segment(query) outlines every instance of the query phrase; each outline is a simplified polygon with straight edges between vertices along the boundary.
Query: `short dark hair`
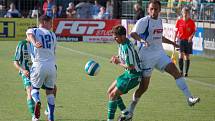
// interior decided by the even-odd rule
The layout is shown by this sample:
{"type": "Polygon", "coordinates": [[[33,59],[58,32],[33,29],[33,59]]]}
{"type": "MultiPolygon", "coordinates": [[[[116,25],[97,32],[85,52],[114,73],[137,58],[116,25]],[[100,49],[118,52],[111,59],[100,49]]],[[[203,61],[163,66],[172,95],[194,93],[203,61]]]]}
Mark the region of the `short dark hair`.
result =
{"type": "Polygon", "coordinates": [[[150,0],[148,4],[148,5],[153,4],[158,4],[161,9],[161,5],[160,0],[150,0]]]}
{"type": "Polygon", "coordinates": [[[112,33],[118,35],[126,35],[126,31],[125,27],[121,25],[116,25],[118,26],[114,26],[112,29],[112,33]]]}
{"type": "Polygon", "coordinates": [[[44,21],[48,21],[52,20],[52,18],[46,15],[43,15],[39,17],[39,22],[42,23],[44,21]]]}

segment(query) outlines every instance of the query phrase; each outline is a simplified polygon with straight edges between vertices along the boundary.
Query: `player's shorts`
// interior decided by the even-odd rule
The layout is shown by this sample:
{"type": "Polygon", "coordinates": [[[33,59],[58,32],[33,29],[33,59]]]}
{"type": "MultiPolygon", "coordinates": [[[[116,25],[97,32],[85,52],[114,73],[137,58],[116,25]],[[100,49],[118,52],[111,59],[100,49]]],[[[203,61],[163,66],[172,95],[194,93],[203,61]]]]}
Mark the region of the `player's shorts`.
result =
{"type": "Polygon", "coordinates": [[[169,56],[168,56],[163,52],[164,53],[160,53],[159,56],[155,56],[152,58],[148,57],[150,58],[146,58],[146,56],[141,59],[141,68],[143,69],[142,74],[143,77],[150,77],[154,68],[155,68],[160,71],[163,72],[164,72],[167,65],[172,62],[169,56]]]}
{"type": "Polygon", "coordinates": [[[193,43],[191,42],[186,41],[188,40],[179,40],[180,46],[180,52],[184,52],[186,54],[192,54],[193,49],[192,48],[193,43]]]}
{"type": "Polygon", "coordinates": [[[39,63],[41,64],[33,64],[33,67],[32,65],[30,75],[32,86],[35,88],[41,88],[43,84],[44,84],[46,88],[48,88],[53,89],[55,84],[57,74],[56,76],[56,68],[54,64],[50,63],[41,63],[43,64],[39,63]]]}
{"type": "Polygon", "coordinates": [[[117,81],[116,86],[118,90],[119,90],[124,94],[125,94],[130,90],[137,86],[141,80],[141,73],[131,74],[130,74],[126,71],[116,79],[117,81]]]}
{"type": "Polygon", "coordinates": [[[31,86],[31,82],[30,79],[23,74],[21,74],[21,76],[23,83],[24,88],[27,89],[25,88],[31,86]]]}

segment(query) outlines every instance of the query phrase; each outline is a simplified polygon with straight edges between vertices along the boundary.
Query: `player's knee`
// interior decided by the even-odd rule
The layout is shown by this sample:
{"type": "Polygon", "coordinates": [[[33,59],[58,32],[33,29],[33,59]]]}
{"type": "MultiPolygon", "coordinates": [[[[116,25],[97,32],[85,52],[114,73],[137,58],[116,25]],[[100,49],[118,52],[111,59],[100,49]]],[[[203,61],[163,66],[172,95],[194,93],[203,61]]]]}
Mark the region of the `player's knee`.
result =
{"type": "Polygon", "coordinates": [[[117,96],[115,92],[111,91],[113,92],[108,93],[110,94],[108,95],[110,100],[114,100],[117,96]]]}
{"type": "Polygon", "coordinates": [[[26,90],[27,95],[27,99],[31,99],[31,90],[32,89],[28,88],[26,90]]]}

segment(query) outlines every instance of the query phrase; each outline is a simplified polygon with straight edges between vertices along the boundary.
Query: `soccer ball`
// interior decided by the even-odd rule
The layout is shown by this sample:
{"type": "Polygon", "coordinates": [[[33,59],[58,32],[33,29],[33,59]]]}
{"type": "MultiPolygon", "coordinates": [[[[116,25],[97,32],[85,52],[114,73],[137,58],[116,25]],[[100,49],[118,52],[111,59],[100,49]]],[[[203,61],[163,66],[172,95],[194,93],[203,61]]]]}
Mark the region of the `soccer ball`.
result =
{"type": "Polygon", "coordinates": [[[92,76],[96,76],[100,69],[100,65],[96,62],[94,60],[90,60],[86,63],[85,67],[85,71],[88,75],[92,76]]]}

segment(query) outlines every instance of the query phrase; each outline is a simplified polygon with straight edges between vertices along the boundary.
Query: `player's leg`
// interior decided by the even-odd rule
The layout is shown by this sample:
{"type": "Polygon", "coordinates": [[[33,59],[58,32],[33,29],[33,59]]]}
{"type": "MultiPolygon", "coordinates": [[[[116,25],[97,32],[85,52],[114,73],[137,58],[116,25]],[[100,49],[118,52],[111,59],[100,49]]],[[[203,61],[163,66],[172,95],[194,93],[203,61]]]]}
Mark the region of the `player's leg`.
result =
{"type": "Polygon", "coordinates": [[[54,121],[54,116],[55,104],[54,89],[52,88],[46,88],[46,94],[47,100],[48,104],[47,102],[48,106],[48,114],[49,112],[48,117],[48,121],[54,121]]]}
{"type": "Polygon", "coordinates": [[[185,54],[185,77],[189,76],[188,75],[188,73],[190,65],[190,59],[189,54],[185,54]]]}
{"type": "Polygon", "coordinates": [[[141,96],[147,91],[149,84],[152,72],[157,60],[158,60],[157,58],[151,59],[146,60],[146,57],[143,57],[142,61],[141,66],[143,69],[142,75],[142,79],[140,83],[139,82],[139,86],[134,93],[131,101],[128,107],[128,110],[132,115],[138,102],[141,96]]]}
{"type": "Polygon", "coordinates": [[[108,97],[109,99],[108,104],[108,108],[107,121],[114,121],[115,114],[117,107],[117,103],[116,98],[117,100],[117,94],[119,96],[120,95],[118,91],[117,92],[116,83],[116,79],[111,85],[108,90],[108,97]]]}
{"type": "Polygon", "coordinates": [[[183,93],[185,96],[188,102],[188,105],[192,106],[196,104],[196,103],[200,101],[200,98],[196,97],[198,98],[193,97],[190,91],[189,90],[189,89],[185,81],[185,78],[183,77],[182,76],[175,65],[176,64],[170,63],[166,66],[165,71],[174,77],[176,81],[176,84],[183,93]]]}
{"type": "Polygon", "coordinates": [[[145,93],[148,88],[150,80],[150,77],[143,77],[139,85],[138,89],[136,89],[136,90],[133,94],[132,100],[129,105],[128,108],[128,110],[132,115],[138,102],[141,96],[145,93]]]}
{"type": "Polygon", "coordinates": [[[34,101],[31,96],[31,86],[27,86],[29,87],[26,87],[27,99],[27,103],[29,112],[30,112],[33,118],[34,115],[34,109],[35,105],[34,101]]]}
{"type": "Polygon", "coordinates": [[[40,93],[39,91],[43,84],[46,76],[46,73],[45,69],[43,69],[41,65],[35,65],[31,67],[30,78],[31,78],[32,88],[31,93],[32,99],[33,99],[35,103],[35,107],[34,112],[36,118],[39,119],[40,115],[41,102],[40,97],[40,93]]]}
{"type": "Polygon", "coordinates": [[[190,65],[190,53],[191,55],[193,50],[192,47],[192,42],[190,43],[188,43],[187,48],[187,52],[185,54],[185,77],[189,76],[188,75],[188,73],[190,65]]]}
{"type": "Polygon", "coordinates": [[[183,70],[184,66],[184,53],[183,52],[179,52],[179,61],[178,62],[181,75],[183,75],[183,74],[184,70],[183,72],[184,68],[183,70]]]}
{"type": "Polygon", "coordinates": [[[179,66],[180,72],[183,76],[184,70],[184,59],[186,48],[186,41],[180,40],[179,46],[180,44],[179,57],[179,64],[178,62],[179,66]]]}
{"type": "Polygon", "coordinates": [[[56,86],[54,86],[56,83],[56,71],[55,67],[51,65],[47,65],[47,70],[46,70],[48,74],[47,79],[44,83],[44,84],[46,87],[46,94],[48,107],[49,111],[47,112],[49,112],[48,117],[48,121],[54,121],[54,117],[55,105],[55,100],[54,91],[55,93],[54,87],[56,86]]]}
{"type": "MultiPolygon", "coordinates": [[[[47,106],[44,112],[44,113],[47,117],[49,114],[49,107],[47,103],[47,106]]],[[[57,95],[57,87],[58,86],[54,85],[54,95],[55,99],[57,95]]],[[[43,85],[42,88],[45,89],[45,85],[43,85]],[[43,88],[43,86],[44,86],[44,87],[43,88]]]]}
{"type": "Polygon", "coordinates": [[[33,118],[34,114],[34,106],[35,104],[31,96],[31,83],[29,79],[24,75],[22,73],[22,78],[24,86],[26,91],[27,97],[27,103],[28,109],[32,116],[33,118]]]}

